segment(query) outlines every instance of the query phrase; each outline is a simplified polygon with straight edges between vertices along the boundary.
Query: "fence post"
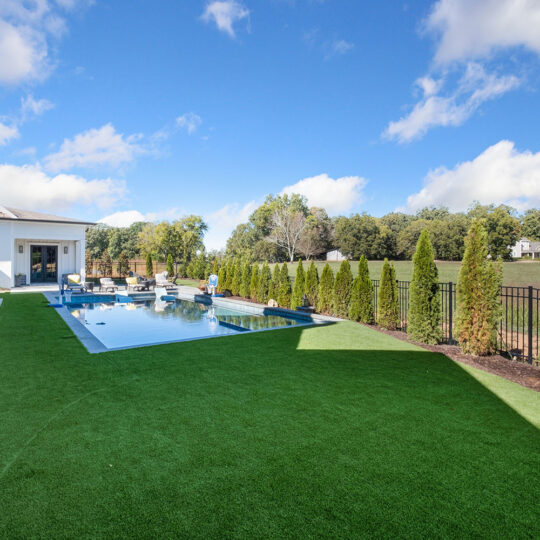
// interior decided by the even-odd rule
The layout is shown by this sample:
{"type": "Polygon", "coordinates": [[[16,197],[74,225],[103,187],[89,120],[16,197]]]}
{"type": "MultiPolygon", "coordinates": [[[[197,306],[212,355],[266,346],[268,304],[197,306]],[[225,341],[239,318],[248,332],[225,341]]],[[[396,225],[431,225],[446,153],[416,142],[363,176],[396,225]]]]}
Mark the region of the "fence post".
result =
{"type": "Polygon", "coordinates": [[[449,281],[448,285],[449,303],[448,316],[449,344],[453,344],[453,283],[449,281]]]}
{"type": "Polygon", "coordinates": [[[528,286],[528,349],[527,360],[529,364],[533,364],[533,286],[528,286]]]}

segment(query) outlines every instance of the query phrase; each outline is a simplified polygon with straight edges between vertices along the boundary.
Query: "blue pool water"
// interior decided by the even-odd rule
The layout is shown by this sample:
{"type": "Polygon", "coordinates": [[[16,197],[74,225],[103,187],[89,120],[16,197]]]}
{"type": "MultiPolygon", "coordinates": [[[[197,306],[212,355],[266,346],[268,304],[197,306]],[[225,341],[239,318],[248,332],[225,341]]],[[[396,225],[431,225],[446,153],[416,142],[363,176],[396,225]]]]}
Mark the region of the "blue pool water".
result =
{"type": "Polygon", "coordinates": [[[108,349],[131,347],[177,341],[235,334],[249,331],[287,327],[306,324],[306,321],[283,317],[279,315],[256,315],[218,306],[202,304],[185,300],[178,300],[169,303],[155,300],[148,301],[68,304],[67,307],[71,314],[108,349]]]}

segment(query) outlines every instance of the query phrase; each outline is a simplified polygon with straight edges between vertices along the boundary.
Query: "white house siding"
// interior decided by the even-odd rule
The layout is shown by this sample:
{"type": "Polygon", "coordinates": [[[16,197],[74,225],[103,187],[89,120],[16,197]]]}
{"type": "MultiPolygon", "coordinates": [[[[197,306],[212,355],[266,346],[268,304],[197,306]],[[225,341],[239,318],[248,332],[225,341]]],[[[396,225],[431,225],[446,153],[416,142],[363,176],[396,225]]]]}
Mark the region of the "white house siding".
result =
{"type": "Polygon", "coordinates": [[[30,259],[31,245],[54,245],[58,247],[58,279],[61,280],[62,274],[71,273],[79,273],[84,277],[85,267],[85,235],[86,225],[67,223],[56,223],[7,220],[0,222],[0,288],[9,288],[14,286],[14,276],[19,273],[27,275],[27,283],[30,279],[30,259]],[[19,245],[23,245],[23,254],[19,253],[19,245]],[[64,247],[67,247],[68,254],[64,254],[64,247]]]}
{"type": "Polygon", "coordinates": [[[343,261],[347,258],[338,250],[333,250],[326,253],[326,260],[329,261],[343,261]]]}

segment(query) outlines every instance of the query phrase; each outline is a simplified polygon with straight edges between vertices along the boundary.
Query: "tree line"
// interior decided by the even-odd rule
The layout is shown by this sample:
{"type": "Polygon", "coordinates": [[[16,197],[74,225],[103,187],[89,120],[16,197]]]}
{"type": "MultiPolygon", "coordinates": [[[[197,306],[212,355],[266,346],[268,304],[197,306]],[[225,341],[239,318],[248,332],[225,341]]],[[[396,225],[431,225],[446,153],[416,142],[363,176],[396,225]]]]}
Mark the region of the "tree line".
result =
{"type": "Polygon", "coordinates": [[[308,260],[319,257],[331,249],[337,249],[345,256],[357,260],[364,254],[370,260],[394,259],[411,259],[422,230],[428,229],[436,258],[440,260],[462,260],[465,248],[464,239],[474,219],[482,219],[488,236],[488,252],[492,258],[511,259],[510,247],[522,236],[540,240],[540,209],[531,209],[520,215],[508,205],[481,205],[476,203],[466,212],[452,213],[446,208],[425,208],[413,215],[400,212],[389,213],[379,218],[371,216],[366,213],[330,218],[323,208],[308,207],[305,197],[294,195],[268,196],[264,203],[253,212],[246,223],[238,225],[227,241],[225,256],[230,258],[239,257],[254,261],[282,262],[295,260],[300,257],[308,260]]]}

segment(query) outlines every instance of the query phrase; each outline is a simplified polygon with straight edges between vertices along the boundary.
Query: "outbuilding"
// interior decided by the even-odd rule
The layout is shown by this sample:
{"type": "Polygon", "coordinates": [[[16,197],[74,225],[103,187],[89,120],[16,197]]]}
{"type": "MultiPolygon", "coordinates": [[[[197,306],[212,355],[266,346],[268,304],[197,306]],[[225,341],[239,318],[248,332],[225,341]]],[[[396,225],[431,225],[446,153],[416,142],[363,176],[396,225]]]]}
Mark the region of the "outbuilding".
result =
{"type": "Polygon", "coordinates": [[[94,224],[90,222],[41,213],[0,206],[0,288],[10,288],[20,285],[31,284],[60,283],[64,274],[77,273],[84,279],[85,267],[85,234],[88,227],[94,224]]]}

